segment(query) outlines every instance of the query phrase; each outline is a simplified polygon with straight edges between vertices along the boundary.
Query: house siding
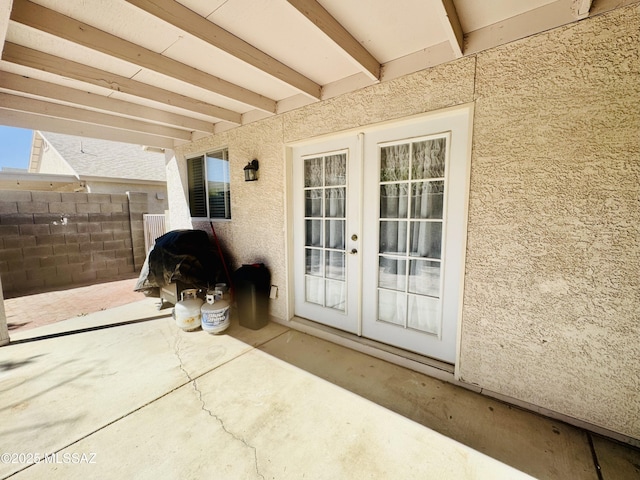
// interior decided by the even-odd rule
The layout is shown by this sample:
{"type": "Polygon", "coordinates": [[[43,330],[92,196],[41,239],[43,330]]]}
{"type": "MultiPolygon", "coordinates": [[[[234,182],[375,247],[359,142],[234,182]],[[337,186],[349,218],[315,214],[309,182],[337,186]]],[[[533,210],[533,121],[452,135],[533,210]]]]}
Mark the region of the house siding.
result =
{"type": "Polygon", "coordinates": [[[637,136],[640,129],[640,5],[634,4],[526,39],[199,140],[176,150],[167,171],[172,228],[210,228],[190,222],[186,200],[184,155],[228,146],[231,164],[232,222],[216,223],[216,232],[236,264],[263,260],[272,271],[272,283],[280,286],[279,297],[271,302],[273,316],[286,318],[287,159],[285,154],[287,143],[467,103],[475,103],[465,282],[458,373],[462,381],[632,437],[640,440],[640,316],[640,143],[637,136]],[[244,183],[241,167],[254,157],[260,160],[260,182],[244,183]]]}
{"type": "Polygon", "coordinates": [[[38,170],[37,173],[65,174],[75,175],[76,173],[73,169],[46,140],[43,140],[43,149],[38,170]]]}

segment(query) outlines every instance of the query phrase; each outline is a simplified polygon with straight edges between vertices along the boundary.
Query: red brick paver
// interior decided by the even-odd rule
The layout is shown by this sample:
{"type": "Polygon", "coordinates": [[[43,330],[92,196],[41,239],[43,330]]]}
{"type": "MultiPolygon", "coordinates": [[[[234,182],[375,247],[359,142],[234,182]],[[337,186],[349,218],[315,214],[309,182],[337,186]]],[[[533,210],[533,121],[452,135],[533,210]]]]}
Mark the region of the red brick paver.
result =
{"type": "Polygon", "coordinates": [[[67,319],[123,305],[144,299],[144,294],[133,290],[138,279],[130,279],[52,292],[24,296],[9,299],[5,299],[5,310],[10,333],[34,328],[67,319]]]}

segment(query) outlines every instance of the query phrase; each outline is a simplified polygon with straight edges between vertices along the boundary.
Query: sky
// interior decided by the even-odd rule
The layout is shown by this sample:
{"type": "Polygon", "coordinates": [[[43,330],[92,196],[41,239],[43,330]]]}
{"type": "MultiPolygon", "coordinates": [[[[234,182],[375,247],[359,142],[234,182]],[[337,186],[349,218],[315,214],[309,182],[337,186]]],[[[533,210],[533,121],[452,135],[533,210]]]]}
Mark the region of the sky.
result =
{"type": "Polygon", "coordinates": [[[28,167],[33,130],[0,126],[0,167],[22,168],[25,169],[28,167]]]}

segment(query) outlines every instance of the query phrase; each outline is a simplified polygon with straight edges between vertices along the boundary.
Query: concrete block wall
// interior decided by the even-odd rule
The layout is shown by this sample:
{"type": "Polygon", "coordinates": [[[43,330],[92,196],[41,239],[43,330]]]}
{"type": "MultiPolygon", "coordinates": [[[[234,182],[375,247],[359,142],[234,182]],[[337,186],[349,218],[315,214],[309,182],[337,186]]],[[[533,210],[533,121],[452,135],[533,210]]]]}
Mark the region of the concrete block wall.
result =
{"type": "Polygon", "coordinates": [[[0,191],[0,273],[5,296],[15,296],[63,287],[103,282],[134,277],[141,262],[134,262],[142,250],[142,263],[144,259],[144,240],[142,232],[142,215],[147,193],[107,194],[19,191],[0,191]]]}

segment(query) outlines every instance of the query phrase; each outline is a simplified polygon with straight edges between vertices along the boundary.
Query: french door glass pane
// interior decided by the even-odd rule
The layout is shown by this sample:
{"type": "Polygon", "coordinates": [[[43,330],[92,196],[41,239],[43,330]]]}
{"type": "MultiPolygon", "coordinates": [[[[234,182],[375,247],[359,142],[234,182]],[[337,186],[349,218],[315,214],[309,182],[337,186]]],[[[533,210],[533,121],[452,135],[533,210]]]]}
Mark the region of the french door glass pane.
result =
{"type": "Polygon", "coordinates": [[[307,302],[316,304],[323,305],[324,295],[324,280],[321,278],[310,276],[305,276],[305,299],[307,302]]]}
{"type": "Polygon", "coordinates": [[[322,189],[311,189],[305,191],[305,217],[322,217],[322,189]]]}
{"type": "Polygon", "coordinates": [[[346,185],[346,154],[329,155],[325,159],[325,185],[329,186],[346,185]]]}
{"type": "Polygon", "coordinates": [[[406,294],[402,293],[385,290],[379,290],[378,299],[378,318],[382,321],[399,325],[404,327],[406,316],[406,306],[407,302],[406,298],[406,294]]]}
{"type": "Polygon", "coordinates": [[[330,280],[326,280],[325,287],[326,291],[325,306],[331,308],[338,310],[345,311],[346,291],[346,286],[344,282],[334,281],[330,280]]]}
{"type": "Polygon", "coordinates": [[[412,165],[412,179],[443,178],[445,173],[446,153],[446,138],[437,138],[413,143],[412,148],[413,152],[412,165]]]}
{"type": "Polygon", "coordinates": [[[344,250],[345,246],[345,240],[344,236],[345,230],[345,220],[326,220],[325,223],[326,232],[325,247],[333,249],[339,249],[344,250]]]}
{"type": "Polygon", "coordinates": [[[346,188],[342,187],[338,188],[327,188],[325,191],[325,216],[333,218],[337,217],[344,218],[345,216],[345,196],[346,188]]]}
{"type": "Polygon", "coordinates": [[[406,281],[406,261],[404,258],[400,259],[391,257],[381,256],[379,258],[379,274],[378,287],[387,289],[405,291],[406,281]]]}
{"type": "Polygon", "coordinates": [[[305,220],[305,232],[306,236],[305,245],[309,246],[322,247],[322,220],[305,220]]]}
{"type": "Polygon", "coordinates": [[[409,292],[424,295],[435,297],[439,297],[440,293],[440,262],[411,259],[409,265],[409,292]]]}
{"type": "Polygon", "coordinates": [[[305,187],[318,187],[323,185],[323,179],[322,168],[323,158],[313,158],[311,159],[304,159],[304,177],[305,187]]]}
{"type": "Polygon", "coordinates": [[[323,251],[320,249],[313,249],[305,248],[305,267],[307,275],[322,276],[323,274],[323,267],[322,259],[323,251]]]}
{"type": "Polygon", "coordinates": [[[335,251],[327,250],[326,253],[326,277],[339,280],[345,280],[345,263],[346,257],[345,252],[339,251],[335,251]]]}
{"type": "Polygon", "coordinates": [[[385,184],[380,186],[380,218],[387,218],[402,219],[406,218],[408,209],[408,187],[409,189],[408,183],[394,183],[392,184],[385,184]]]}
{"type": "Polygon", "coordinates": [[[432,334],[438,335],[440,332],[441,314],[440,316],[441,303],[439,299],[428,297],[410,295],[408,299],[409,308],[408,323],[408,327],[432,334]]]}
{"type": "Polygon", "coordinates": [[[400,145],[395,145],[386,147],[382,147],[380,152],[381,158],[381,165],[380,180],[381,182],[404,181],[409,179],[410,147],[407,143],[400,145]]]}
{"type": "Polygon", "coordinates": [[[420,221],[418,222],[411,222],[410,255],[429,258],[441,259],[442,230],[442,222],[436,222],[420,221]]]}
{"type": "Polygon", "coordinates": [[[406,253],[407,243],[407,221],[381,221],[380,224],[379,253],[389,253],[402,254],[406,253]]]}
{"type": "Polygon", "coordinates": [[[443,219],[444,181],[426,181],[424,182],[417,182],[412,184],[411,203],[412,207],[411,218],[418,219],[443,219]]]}
{"type": "Polygon", "coordinates": [[[306,301],[330,308],[344,311],[346,307],[346,254],[345,250],[346,214],[346,176],[347,158],[345,153],[304,159],[305,211],[305,240],[307,248],[305,252],[305,265],[306,281],[305,285],[306,301]]]}

